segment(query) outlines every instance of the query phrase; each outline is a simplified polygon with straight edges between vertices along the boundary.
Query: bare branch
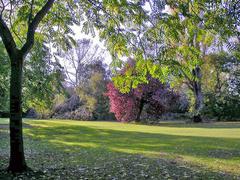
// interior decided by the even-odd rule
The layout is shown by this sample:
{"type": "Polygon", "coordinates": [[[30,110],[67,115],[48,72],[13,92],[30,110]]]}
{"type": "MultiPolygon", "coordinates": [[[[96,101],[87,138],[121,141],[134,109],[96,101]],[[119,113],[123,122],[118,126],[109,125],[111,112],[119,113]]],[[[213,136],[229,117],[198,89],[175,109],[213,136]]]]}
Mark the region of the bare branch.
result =
{"type": "Polygon", "coordinates": [[[10,5],[8,4],[12,2],[11,1],[5,4],[6,3],[2,0],[0,0],[1,2],[1,7],[0,5],[1,10],[0,15],[2,18],[3,13],[8,5],[10,5]]]}

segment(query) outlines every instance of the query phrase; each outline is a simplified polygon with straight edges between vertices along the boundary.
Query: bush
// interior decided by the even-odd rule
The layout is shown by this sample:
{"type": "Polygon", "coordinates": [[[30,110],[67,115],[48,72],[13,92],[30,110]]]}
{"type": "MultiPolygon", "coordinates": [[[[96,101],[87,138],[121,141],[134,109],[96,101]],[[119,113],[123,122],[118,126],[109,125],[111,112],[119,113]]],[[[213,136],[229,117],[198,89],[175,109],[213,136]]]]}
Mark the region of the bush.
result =
{"type": "Polygon", "coordinates": [[[224,93],[216,95],[212,93],[208,93],[207,95],[206,93],[206,99],[205,104],[204,113],[212,118],[217,118],[217,120],[240,120],[240,101],[239,97],[231,95],[231,94],[224,93]]]}

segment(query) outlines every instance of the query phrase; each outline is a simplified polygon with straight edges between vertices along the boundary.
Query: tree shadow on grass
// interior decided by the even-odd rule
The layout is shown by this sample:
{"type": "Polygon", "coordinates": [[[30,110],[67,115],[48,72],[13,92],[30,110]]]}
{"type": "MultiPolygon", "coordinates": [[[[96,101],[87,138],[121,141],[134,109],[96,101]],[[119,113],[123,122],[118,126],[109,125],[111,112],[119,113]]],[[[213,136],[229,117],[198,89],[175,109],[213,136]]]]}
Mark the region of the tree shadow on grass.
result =
{"type": "Polygon", "coordinates": [[[103,148],[112,151],[131,153],[137,153],[139,152],[147,154],[150,153],[166,152],[181,155],[188,155],[202,157],[212,157],[206,152],[216,150],[229,151],[232,155],[232,157],[228,156],[227,159],[238,157],[240,154],[235,154],[237,150],[240,153],[240,138],[227,138],[188,136],[172,135],[152,133],[118,130],[95,128],[88,127],[84,126],[66,125],[68,126],[60,125],[59,126],[49,127],[44,127],[28,129],[27,134],[32,135],[33,138],[37,138],[39,137],[43,139],[49,143],[58,146],[62,149],[69,147],[78,147],[103,148]]]}
{"type": "MultiPolygon", "coordinates": [[[[113,179],[114,176],[118,179],[149,179],[149,177],[166,179],[170,178],[177,179],[197,179],[206,177],[205,179],[213,178],[211,179],[233,179],[234,173],[239,169],[240,143],[239,139],[227,138],[217,138],[189,136],[170,135],[153,133],[95,128],[77,125],[67,125],[60,124],[52,126],[28,128],[25,132],[26,156],[29,166],[46,171],[46,177],[54,176],[55,177],[61,175],[62,177],[69,176],[76,178],[85,177],[92,179],[99,177],[103,179],[113,179]],[[212,162],[216,168],[214,172],[207,167],[197,167],[184,163],[186,157],[212,162]],[[225,167],[229,166],[228,161],[231,161],[230,166],[236,166],[234,170],[228,174],[223,174],[219,172],[215,172],[218,170],[218,165],[225,167]]],[[[220,172],[225,169],[219,169],[220,172]]]]}
{"type": "Polygon", "coordinates": [[[77,126],[71,125],[65,126],[59,125],[59,126],[40,128],[33,128],[28,130],[28,134],[32,134],[33,139],[40,138],[49,145],[51,145],[60,150],[71,153],[75,153],[82,150],[88,152],[89,156],[89,161],[96,161],[91,156],[104,156],[110,157],[106,154],[116,153],[131,154],[143,154],[150,157],[151,156],[160,157],[164,154],[168,156],[183,158],[187,157],[191,159],[202,159],[203,161],[207,161],[217,166],[221,163],[221,166],[228,166],[228,161],[232,162],[236,169],[240,170],[240,139],[234,138],[199,137],[193,136],[186,136],[172,135],[127,131],[123,131],[108,129],[101,129],[82,126],[77,126]]]}

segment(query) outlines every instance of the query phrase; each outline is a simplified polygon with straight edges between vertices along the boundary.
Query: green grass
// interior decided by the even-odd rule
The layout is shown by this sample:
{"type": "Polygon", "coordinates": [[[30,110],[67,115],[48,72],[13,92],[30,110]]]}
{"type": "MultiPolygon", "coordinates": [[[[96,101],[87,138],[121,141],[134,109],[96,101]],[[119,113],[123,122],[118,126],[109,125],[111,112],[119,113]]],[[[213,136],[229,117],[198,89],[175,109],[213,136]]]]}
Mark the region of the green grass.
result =
{"type": "Polygon", "coordinates": [[[8,124],[9,123],[9,119],[5,118],[0,118],[0,125],[3,124],[8,124]]]}
{"type": "MultiPolygon", "coordinates": [[[[26,155],[29,166],[43,171],[50,175],[58,176],[60,172],[64,172],[64,175],[73,176],[77,174],[94,179],[97,177],[102,177],[102,179],[111,179],[111,177],[128,179],[146,179],[150,178],[155,179],[161,178],[170,179],[182,178],[189,179],[229,179],[240,178],[240,123],[220,123],[202,124],[196,125],[192,124],[174,123],[163,123],[158,126],[151,126],[131,124],[126,124],[114,122],[93,122],[58,120],[26,120],[25,122],[33,127],[26,126],[24,130],[26,149],[26,155]],[[82,169],[80,173],[78,169],[82,169]],[[59,172],[55,169],[60,169],[59,172]],[[74,172],[70,171],[72,168],[74,172]]],[[[4,137],[0,142],[0,147],[4,150],[0,152],[0,157],[5,157],[8,153],[8,134],[7,130],[0,126],[0,137],[4,137]]],[[[0,124],[4,123],[7,120],[0,120],[0,124]]],[[[3,165],[7,164],[6,160],[3,165]]]]}

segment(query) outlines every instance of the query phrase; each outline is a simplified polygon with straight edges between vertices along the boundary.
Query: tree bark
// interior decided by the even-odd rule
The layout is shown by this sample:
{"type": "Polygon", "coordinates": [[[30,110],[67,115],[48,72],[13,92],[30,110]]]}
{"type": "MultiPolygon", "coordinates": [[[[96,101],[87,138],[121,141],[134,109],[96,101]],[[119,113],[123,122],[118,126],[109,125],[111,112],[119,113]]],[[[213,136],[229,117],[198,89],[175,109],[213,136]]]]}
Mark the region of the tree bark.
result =
{"type": "Polygon", "coordinates": [[[201,85],[201,71],[200,67],[196,67],[193,71],[193,75],[195,76],[196,80],[194,80],[193,85],[194,94],[195,98],[195,104],[194,106],[195,114],[193,118],[193,121],[196,122],[202,122],[201,111],[203,107],[203,95],[201,85]]]}
{"type": "Polygon", "coordinates": [[[144,99],[141,99],[140,102],[139,106],[139,110],[135,121],[138,122],[140,122],[140,119],[143,108],[145,103],[144,99]]]}
{"type": "Polygon", "coordinates": [[[22,56],[18,54],[17,55],[13,55],[11,58],[11,67],[10,88],[10,160],[8,170],[12,172],[22,172],[27,170],[27,166],[25,161],[24,152],[23,142],[22,121],[22,74],[23,56],[22,56]]]}

